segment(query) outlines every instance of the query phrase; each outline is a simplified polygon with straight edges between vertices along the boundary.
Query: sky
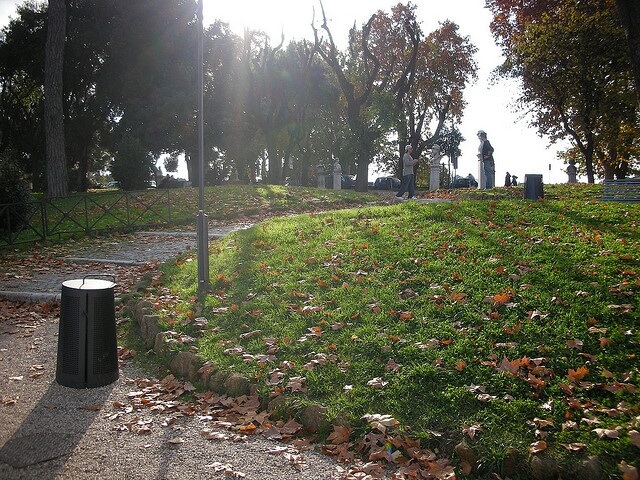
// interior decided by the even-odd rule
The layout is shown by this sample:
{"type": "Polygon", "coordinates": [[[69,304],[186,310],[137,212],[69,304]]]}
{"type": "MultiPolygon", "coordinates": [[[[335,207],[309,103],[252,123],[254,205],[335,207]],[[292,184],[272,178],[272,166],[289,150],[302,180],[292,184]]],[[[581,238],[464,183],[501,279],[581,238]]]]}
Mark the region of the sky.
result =
{"type": "MultiPolygon", "coordinates": [[[[441,21],[450,20],[459,25],[459,34],[469,37],[469,41],[477,47],[478,80],[463,92],[467,105],[461,124],[457,126],[466,140],[460,147],[462,152],[457,173],[462,176],[471,174],[478,178],[477,151],[478,147],[477,130],[485,130],[495,151],[496,171],[496,185],[502,185],[506,171],[517,176],[520,182],[524,181],[525,174],[543,174],[544,183],[564,183],[568,180],[562,162],[555,157],[559,146],[548,146],[548,140],[539,136],[512,106],[518,96],[517,82],[501,80],[492,82],[492,72],[502,61],[500,50],[495,44],[489,29],[491,14],[484,6],[484,0],[412,0],[417,6],[417,16],[425,33],[435,30],[441,21]]],[[[245,28],[259,29],[267,33],[273,41],[278,41],[283,33],[286,42],[313,37],[311,25],[315,6],[316,20],[320,18],[320,0],[203,0],[204,25],[210,25],[216,18],[228,23],[234,32],[242,34],[245,28]]],[[[339,47],[345,46],[349,28],[355,23],[359,27],[377,10],[389,11],[400,0],[322,0],[333,37],[339,47]]],[[[0,0],[0,25],[6,25],[10,16],[15,16],[16,0],[0,0]]],[[[187,178],[182,165],[177,175],[187,178]]]]}

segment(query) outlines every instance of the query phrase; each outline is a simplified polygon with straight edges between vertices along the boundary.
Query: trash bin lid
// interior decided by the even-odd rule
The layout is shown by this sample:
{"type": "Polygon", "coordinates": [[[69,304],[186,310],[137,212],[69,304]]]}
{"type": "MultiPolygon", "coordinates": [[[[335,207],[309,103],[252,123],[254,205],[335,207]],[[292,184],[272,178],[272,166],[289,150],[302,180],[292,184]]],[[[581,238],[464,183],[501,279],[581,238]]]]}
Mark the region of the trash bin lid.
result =
{"type": "Polygon", "coordinates": [[[69,288],[73,289],[86,290],[101,290],[114,288],[116,284],[110,281],[98,279],[88,278],[86,279],[78,279],[68,280],[63,282],[63,286],[69,288]]]}

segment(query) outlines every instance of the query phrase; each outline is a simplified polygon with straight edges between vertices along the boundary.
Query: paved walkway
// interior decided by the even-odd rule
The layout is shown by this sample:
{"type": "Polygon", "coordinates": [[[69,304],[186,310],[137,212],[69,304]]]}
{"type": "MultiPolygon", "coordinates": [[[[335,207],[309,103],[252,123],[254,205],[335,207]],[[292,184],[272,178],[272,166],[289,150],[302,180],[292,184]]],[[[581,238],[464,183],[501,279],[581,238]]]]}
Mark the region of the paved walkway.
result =
{"type": "MultiPolygon", "coordinates": [[[[76,249],[66,248],[62,256],[42,258],[35,257],[28,260],[29,264],[20,266],[20,271],[7,271],[0,279],[0,299],[16,301],[39,302],[58,301],[60,297],[62,283],[67,280],[99,275],[112,275],[118,283],[118,267],[141,266],[154,262],[162,263],[190,250],[196,250],[196,233],[187,231],[159,231],[155,232],[139,232],[129,235],[120,235],[116,238],[100,237],[96,241],[76,249]]],[[[251,225],[232,225],[226,226],[210,227],[209,238],[218,238],[238,229],[246,228],[251,225]]]]}

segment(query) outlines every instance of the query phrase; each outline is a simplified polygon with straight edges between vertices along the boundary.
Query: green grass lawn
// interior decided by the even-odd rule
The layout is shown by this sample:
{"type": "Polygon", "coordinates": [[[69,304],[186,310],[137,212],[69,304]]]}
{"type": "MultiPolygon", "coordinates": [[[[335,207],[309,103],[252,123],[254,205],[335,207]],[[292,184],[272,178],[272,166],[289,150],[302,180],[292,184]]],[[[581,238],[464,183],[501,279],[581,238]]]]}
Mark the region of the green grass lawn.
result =
{"type": "MultiPolygon", "coordinates": [[[[599,186],[545,186],[545,201],[521,200],[522,189],[498,189],[488,192],[467,191],[454,202],[440,203],[403,202],[392,206],[372,206],[271,219],[210,244],[211,291],[196,314],[196,262],[183,259],[167,266],[158,293],[170,292],[182,301],[165,316],[167,327],[196,337],[199,354],[221,368],[251,377],[264,397],[280,395],[297,404],[320,403],[327,407],[332,420],[351,427],[354,443],[370,430],[365,414],[390,415],[400,423],[395,427],[441,455],[452,455],[453,447],[463,441],[477,453],[476,475],[499,473],[506,456],[514,449],[525,457],[538,450],[557,459],[567,472],[590,456],[598,455],[606,474],[620,476],[619,463],[640,466],[639,318],[640,262],[640,205],[598,202],[599,186]],[[206,329],[196,328],[192,321],[195,314],[208,320],[206,329]]],[[[241,201],[227,210],[242,212],[241,201]]]]}

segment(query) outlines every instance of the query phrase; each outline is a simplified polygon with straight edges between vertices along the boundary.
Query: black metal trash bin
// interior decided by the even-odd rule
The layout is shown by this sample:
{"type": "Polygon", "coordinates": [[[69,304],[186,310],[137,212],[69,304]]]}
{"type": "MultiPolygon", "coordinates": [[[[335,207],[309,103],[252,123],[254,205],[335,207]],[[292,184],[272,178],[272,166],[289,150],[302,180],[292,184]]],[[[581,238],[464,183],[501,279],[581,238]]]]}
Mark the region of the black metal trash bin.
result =
{"type": "Polygon", "coordinates": [[[106,386],[119,378],[115,316],[114,283],[106,280],[83,278],[63,282],[61,300],[56,377],[56,381],[61,385],[76,388],[89,388],[106,386]]]}
{"type": "Polygon", "coordinates": [[[536,200],[540,198],[544,198],[543,185],[543,174],[526,174],[524,182],[524,198],[527,199],[536,200]]]}

